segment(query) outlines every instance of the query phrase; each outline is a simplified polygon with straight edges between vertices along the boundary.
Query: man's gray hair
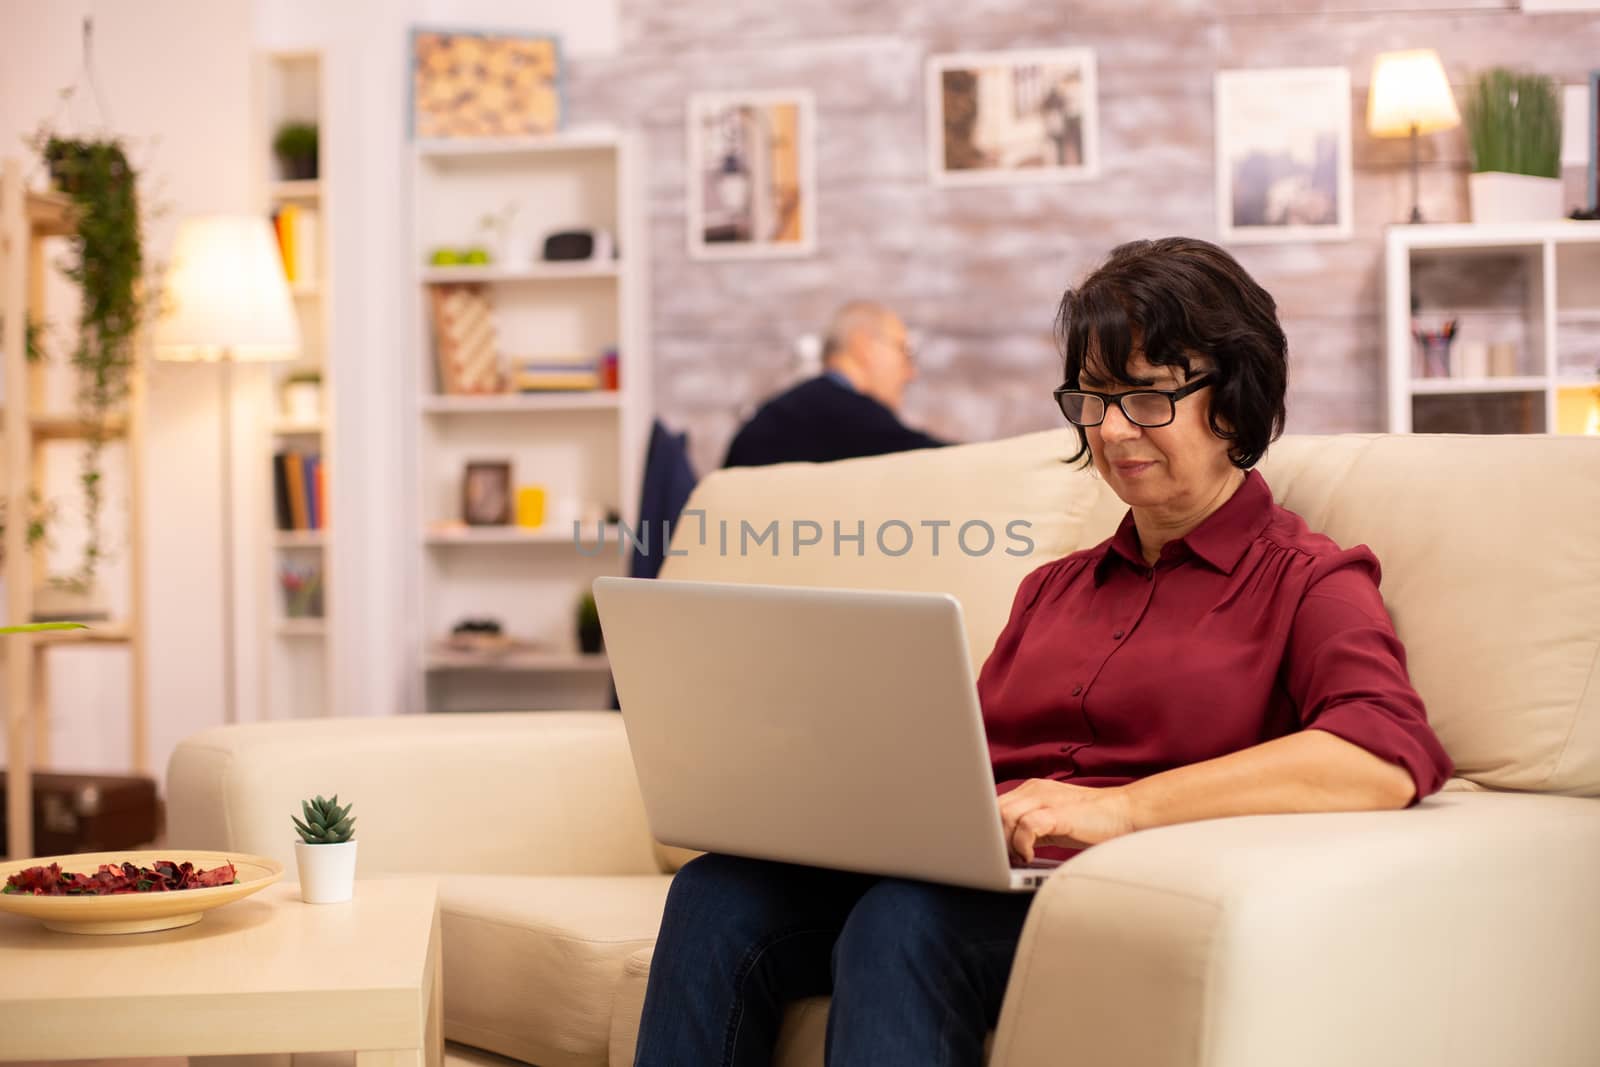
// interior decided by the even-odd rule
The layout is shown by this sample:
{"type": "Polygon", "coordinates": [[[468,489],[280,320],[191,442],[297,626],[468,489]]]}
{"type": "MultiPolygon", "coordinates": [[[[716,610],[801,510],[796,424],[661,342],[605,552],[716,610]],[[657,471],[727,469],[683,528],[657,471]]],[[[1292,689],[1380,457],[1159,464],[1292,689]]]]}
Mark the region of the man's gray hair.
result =
{"type": "Polygon", "coordinates": [[[846,303],[836,311],[830,323],[823,345],[822,356],[824,364],[846,348],[857,333],[866,330],[875,331],[881,329],[885,321],[894,314],[886,305],[875,301],[857,300],[846,303]]]}

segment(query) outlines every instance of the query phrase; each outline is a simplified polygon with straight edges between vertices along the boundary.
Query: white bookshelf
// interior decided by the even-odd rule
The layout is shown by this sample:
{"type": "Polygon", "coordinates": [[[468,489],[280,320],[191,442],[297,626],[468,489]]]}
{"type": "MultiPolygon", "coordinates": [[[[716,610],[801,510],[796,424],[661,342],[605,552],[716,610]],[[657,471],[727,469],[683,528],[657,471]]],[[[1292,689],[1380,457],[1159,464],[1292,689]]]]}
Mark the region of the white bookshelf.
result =
{"type": "Polygon", "coordinates": [[[484,283],[507,284],[564,280],[575,281],[616,279],[622,272],[622,266],[618,261],[613,260],[598,263],[580,262],[559,262],[512,268],[493,266],[453,266],[431,267],[423,270],[421,280],[426,283],[484,283]]]}
{"type": "Polygon", "coordinates": [[[430,530],[424,536],[425,543],[435,548],[515,545],[542,545],[572,548],[580,536],[585,550],[594,551],[601,538],[605,546],[614,555],[620,532],[619,527],[612,525],[581,524],[577,534],[570,526],[563,528],[548,523],[540,528],[532,529],[510,526],[471,527],[446,531],[430,530]]]}
{"type": "Polygon", "coordinates": [[[442,415],[531,414],[564,411],[611,410],[622,407],[621,391],[593,391],[520,395],[473,396],[426,396],[420,408],[425,414],[442,415]]]}
{"type": "Polygon", "coordinates": [[[507,674],[535,673],[550,674],[595,674],[609,677],[609,662],[604,654],[527,653],[483,654],[464,652],[439,651],[430,654],[428,665],[430,672],[466,671],[475,673],[484,672],[497,672],[507,674]]]}
{"type": "Polygon", "coordinates": [[[257,148],[265,211],[270,214],[287,207],[314,215],[312,248],[301,264],[311,269],[289,283],[303,338],[301,360],[271,367],[270,412],[265,428],[268,440],[261,462],[265,469],[261,481],[267,499],[260,513],[268,525],[266,563],[262,568],[261,621],[259,628],[266,646],[262,654],[262,716],[273,720],[333,715],[331,616],[334,605],[328,595],[332,537],[331,517],[339,511],[330,474],[334,443],[333,402],[335,359],[329,347],[334,309],[328,234],[334,191],[327,168],[330,140],[326,75],[322,53],[312,51],[275,51],[262,54],[258,67],[258,115],[257,148]],[[280,452],[322,456],[326,512],[321,529],[279,529],[273,475],[273,457],[280,452]],[[319,130],[319,171],[315,178],[288,178],[272,151],[272,141],[281,124],[290,121],[314,122],[319,130]],[[321,617],[291,617],[281,575],[288,569],[314,570],[320,575],[322,607],[321,617]],[[308,372],[321,374],[321,409],[314,417],[294,416],[285,410],[283,384],[292,375],[308,372]]]}
{"type": "MultiPolygon", "coordinates": [[[[304,201],[320,201],[322,194],[322,184],[320,179],[302,179],[298,180],[273,180],[268,183],[268,197],[275,202],[304,201]]],[[[297,63],[310,64],[316,61],[308,57],[281,58],[275,57],[270,61],[281,68],[297,63]]]]}
{"type": "Polygon", "coordinates": [[[1551,221],[1547,223],[1490,225],[1392,225],[1386,238],[1386,342],[1387,422],[1390,432],[1592,433],[1600,406],[1600,222],[1551,221]],[[1412,326],[1435,330],[1452,318],[1458,325],[1449,353],[1447,372],[1430,377],[1412,326]]]}
{"type": "Polygon", "coordinates": [[[411,708],[426,711],[607,707],[610,678],[605,656],[580,653],[574,625],[578,598],[598,575],[627,572],[614,524],[606,526],[604,550],[593,555],[602,515],[612,514],[634,525],[651,414],[646,297],[647,235],[643,224],[640,150],[635,137],[621,131],[590,129],[544,137],[419,143],[413,146],[412,221],[415,414],[411,454],[415,553],[408,594],[416,615],[411,708]],[[508,356],[577,355],[597,358],[609,346],[619,353],[619,388],[576,392],[446,395],[437,373],[430,290],[434,285],[478,285],[491,302],[502,373],[508,356]],[[544,490],[546,522],[540,527],[462,525],[462,471],[473,461],[511,463],[513,508],[517,489],[536,485],[544,490]],[[547,233],[590,227],[612,234],[618,255],[597,261],[545,262],[536,258],[547,233]],[[523,651],[484,654],[452,650],[444,643],[457,622],[492,617],[523,651]],[[515,203],[511,241],[502,246],[479,226],[481,218],[515,203]],[[432,253],[440,247],[485,249],[490,263],[434,266],[432,253]],[[572,520],[582,522],[583,554],[575,543],[572,520]]]}

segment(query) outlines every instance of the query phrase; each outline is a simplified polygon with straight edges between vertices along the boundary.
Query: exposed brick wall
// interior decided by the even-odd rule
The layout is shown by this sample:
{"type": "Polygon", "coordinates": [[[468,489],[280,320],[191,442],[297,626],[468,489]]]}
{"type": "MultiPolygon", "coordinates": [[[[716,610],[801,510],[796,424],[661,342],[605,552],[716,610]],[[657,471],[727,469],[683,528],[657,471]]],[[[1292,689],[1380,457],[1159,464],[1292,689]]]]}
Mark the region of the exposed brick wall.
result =
{"type": "MultiPolygon", "coordinates": [[[[1530,68],[1576,84],[1600,63],[1600,14],[1525,16],[1504,0],[1411,1],[1398,13],[1379,0],[1088,0],[1048,3],[996,0],[954,5],[866,0],[622,0],[624,47],[617,59],[576,63],[570,77],[570,113],[577,122],[608,121],[643,129],[648,153],[652,260],[652,334],[658,411],[670,424],[690,431],[697,468],[714,467],[741,415],[786,378],[793,338],[819,329],[838,301],[866,295],[899,307],[921,340],[922,377],[908,396],[908,419],[952,439],[990,439],[1058,424],[1048,393],[1060,376],[1048,329],[1061,291],[1121,240],[1178,233],[1215,239],[1212,75],[1219,69],[1344,65],[1351,71],[1355,177],[1355,237],[1350,242],[1236,246],[1235,253],[1278,300],[1291,345],[1290,431],[1378,430],[1382,421],[1382,233],[1410,208],[1406,142],[1373,140],[1363,128],[1367,86],[1374,55],[1396,47],[1434,47],[1460,90],[1474,71],[1498,64],[1530,68]],[[1091,46],[1098,60],[1101,176],[1096,182],[1026,187],[936,188],[926,179],[922,62],[934,52],[1091,46]],[[818,125],[818,253],[810,258],[744,262],[691,262],[685,248],[684,106],[693,91],[804,87],[816,95],[818,125]]],[[[1423,209],[1431,221],[1467,218],[1465,136],[1460,129],[1423,139],[1423,209]]],[[[1575,204],[1582,186],[1575,174],[1568,187],[1575,204]]]]}

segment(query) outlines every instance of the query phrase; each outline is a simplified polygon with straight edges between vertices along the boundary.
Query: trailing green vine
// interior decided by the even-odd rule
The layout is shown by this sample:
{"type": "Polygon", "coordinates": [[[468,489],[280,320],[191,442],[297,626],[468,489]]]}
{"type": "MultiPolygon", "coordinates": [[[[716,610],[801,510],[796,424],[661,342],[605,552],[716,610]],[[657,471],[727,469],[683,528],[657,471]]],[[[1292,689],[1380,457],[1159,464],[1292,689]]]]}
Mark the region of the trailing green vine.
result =
{"type": "Polygon", "coordinates": [[[79,329],[69,360],[78,377],[78,410],[88,429],[79,477],[84,496],[86,539],[79,567],[63,583],[82,591],[92,583],[104,554],[100,532],[104,482],[102,464],[108,417],[127,403],[136,359],[135,338],[145,312],[139,287],[144,266],[142,229],[136,175],[119,140],[78,140],[49,136],[43,143],[42,154],[57,188],[76,204],[76,228],[71,240],[72,253],[62,271],[81,291],[79,329]]]}

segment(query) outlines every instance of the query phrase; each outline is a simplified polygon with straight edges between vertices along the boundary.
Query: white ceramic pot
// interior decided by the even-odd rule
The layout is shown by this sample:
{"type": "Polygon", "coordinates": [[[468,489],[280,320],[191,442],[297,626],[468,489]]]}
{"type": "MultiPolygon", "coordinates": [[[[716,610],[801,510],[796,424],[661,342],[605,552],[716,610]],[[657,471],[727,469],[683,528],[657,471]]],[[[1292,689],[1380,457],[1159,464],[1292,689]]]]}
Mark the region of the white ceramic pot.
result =
{"type": "Polygon", "coordinates": [[[353,839],[339,844],[309,844],[300,839],[294,842],[302,898],[305,902],[315,904],[339,903],[352,899],[357,857],[357,841],[353,839]]]}
{"type": "Polygon", "coordinates": [[[300,422],[313,422],[321,417],[321,396],[322,388],[320,382],[301,381],[288,383],[283,390],[284,412],[288,420],[300,422]]]}
{"type": "Polygon", "coordinates": [[[537,257],[537,252],[533,240],[526,235],[513,233],[506,236],[500,243],[498,251],[499,256],[498,265],[508,269],[526,268],[534,262],[537,257]]]}
{"type": "Polygon", "coordinates": [[[1563,184],[1559,179],[1498,172],[1482,172],[1469,175],[1469,192],[1472,218],[1475,223],[1503,223],[1557,220],[1563,218],[1563,184]]]}

